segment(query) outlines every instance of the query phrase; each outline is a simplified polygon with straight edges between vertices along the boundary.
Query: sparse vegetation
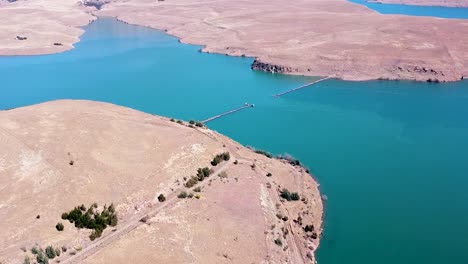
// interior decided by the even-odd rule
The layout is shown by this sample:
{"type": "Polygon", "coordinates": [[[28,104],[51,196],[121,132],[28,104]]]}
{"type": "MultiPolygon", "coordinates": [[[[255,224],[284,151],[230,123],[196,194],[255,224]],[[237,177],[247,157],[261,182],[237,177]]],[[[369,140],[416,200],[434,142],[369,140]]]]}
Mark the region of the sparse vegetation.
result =
{"type": "Polygon", "coordinates": [[[30,264],[30,257],[29,256],[25,256],[23,263],[24,264],[30,264]]]}
{"type": "Polygon", "coordinates": [[[184,185],[186,186],[184,187],[190,188],[197,184],[198,182],[198,178],[196,176],[192,176],[184,185]]]}
{"type": "Polygon", "coordinates": [[[207,167],[203,167],[205,168],[198,168],[197,171],[197,175],[198,181],[203,181],[203,180],[211,175],[213,171],[207,167]]]}
{"type": "Polygon", "coordinates": [[[86,207],[83,205],[76,207],[68,213],[66,212],[61,215],[62,219],[71,221],[69,223],[74,223],[75,227],[80,228],[94,229],[89,238],[92,240],[101,236],[102,232],[109,226],[116,226],[118,221],[117,214],[114,205],[112,204],[108,207],[105,205],[101,213],[97,211],[97,204],[95,203],[86,210],[86,207]]]}
{"type": "Polygon", "coordinates": [[[215,156],[213,160],[211,161],[211,165],[215,166],[222,162],[223,161],[228,161],[230,159],[230,155],[229,152],[225,152],[220,154],[219,154],[215,156]]]}
{"type": "Polygon", "coordinates": [[[166,199],[166,197],[162,194],[161,193],[158,197],[158,201],[160,202],[164,202],[166,199]]]}
{"type": "Polygon", "coordinates": [[[186,191],[183,191],[179,193],[178,198],[184,199],[187,198],[188,195],[186,191]]]}
{"type": "Polygon", "coordinates": [[[59,222],[59,223],[56,224],[56,229],[59,231],[63,231],[64,229],[64,225],[63,224],[59,222]]]}
{"type": "Polygon", "coordinates": [[[201,192],[201,187],[200,186],[195,188],[192,190],[195,192],[201,192]]]}

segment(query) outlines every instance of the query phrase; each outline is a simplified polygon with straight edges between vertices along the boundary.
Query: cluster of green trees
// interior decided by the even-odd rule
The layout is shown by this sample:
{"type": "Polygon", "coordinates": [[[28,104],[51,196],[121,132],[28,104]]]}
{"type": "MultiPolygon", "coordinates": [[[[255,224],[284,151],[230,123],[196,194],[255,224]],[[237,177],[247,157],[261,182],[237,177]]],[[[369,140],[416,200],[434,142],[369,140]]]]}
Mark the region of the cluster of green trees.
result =
{"type": "MultiPolygon", "coordinates": [[[[39,264],[47,264],[49,263],[49,259],[53,259],[61,255],[61,251],[60,248],[54,248],[51,246],[47,246],[45,250],[45,251],[41,248],[33,247],[30,252],[36,256],[36,262],[39,264]]],[[[30,259],[29,256],[26,256],[23,263],[28,264],[30,263],[30,259]]]]}
{"type": "Polygon", "coordinates": [[[230,155],[229,152],[225,152],[220,154],[219,154],[215,156],[213,160],[211,161],[211,165],[215,166],[222,162],[223,161],[228,161],[230,159],[230,155]]]}
{"type": "Polygon", "coordinates": [[[295,192],[290,193],[288,189],[284,188],[281,192],[280,196],[288,201],[296,201],[300,199],[299,193],[295,192]]]}
{"type": "Polygon", "coordinates": [[[103,231],[109,226],[116,226],[118,221],[117,213],[116,213],[114,205],[112,204],[108,207],[105,205],[101,213],[97,211],[97,204],[95,203],[87,209],[84,205],[78,206],[69,212],[62,213],[62,219],[68,220],[72,223],[78,228],[94,229],[89,238],[92,240],[101,236],[103,231]]]}

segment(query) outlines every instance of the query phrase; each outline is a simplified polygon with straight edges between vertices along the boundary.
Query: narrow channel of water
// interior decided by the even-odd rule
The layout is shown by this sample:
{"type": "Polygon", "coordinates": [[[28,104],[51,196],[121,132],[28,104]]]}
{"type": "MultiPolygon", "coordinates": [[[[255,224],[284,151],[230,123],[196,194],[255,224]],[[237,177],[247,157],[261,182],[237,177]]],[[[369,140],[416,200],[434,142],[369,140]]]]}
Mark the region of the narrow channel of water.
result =
{"type": "Polygon", "coordinates": [[[155,30],[123,24],[111,19],[101,19],[87,27],[87,32],[74,50],[60,54],[44,56],[0,57],[0,70],[2,77],[0,108],[12,108],[60,98],[100,100],[127,106],[151,113],[185,119],[202,119],[249,102],[256,106],[210,123],[210,127],[223,133],[246,145],[250,145],[276,153],[290,153],[308,165],[321,183],[323,191],[328,197],[325,235],[318,255],[321,264],[375,264],[414,263],[437,264],[443,263],[464,264],[468,262],[468,157],[468,82],[434,84],[430,83],[374,81],[370,82],[350,82],[331,80],[275,99],[272,95],[308,82],[311,78],[267,74],[250,70],[251,58],[236,58],[219,55],[198,53],[199,46],[179,44],[177,39],[155,30]]]}

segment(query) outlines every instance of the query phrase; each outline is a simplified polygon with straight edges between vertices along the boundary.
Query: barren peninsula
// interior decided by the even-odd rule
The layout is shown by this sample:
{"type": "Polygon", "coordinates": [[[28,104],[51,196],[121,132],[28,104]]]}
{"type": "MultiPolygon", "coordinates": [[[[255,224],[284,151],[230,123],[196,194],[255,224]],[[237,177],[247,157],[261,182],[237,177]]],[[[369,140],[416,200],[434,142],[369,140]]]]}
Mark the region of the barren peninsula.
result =
{"type": "Polygon", "coordinates": [[[0,16],[5,19],[0,27],[0,55],[18,55],[54,53],[71,49],[83,32],[79,27],[91,22],[97,16],[112,16],[129,23],[161,29],[180,38],[183,42],[204,45],[204,51],[239,56],[243,55],[257,57],[252,69],[274,72],[315,76],[328,76],[349,80],[390,79],[404,79],[426,81],[456,81],[468,76],[468,21],[394,15],[382,15],[367,8],[344,0],[301,0],[293,3],[283,0],[261,1],[193,0],[174,0],[158,1],[140,0],[110,1],[96,9],[95,2],[78,2],[74,0],[20,0],[0,6],[0,16]]]}
{"type": "Polygon", "coordinates": [[[38,259],[42,254],[62,263],[142,263],[315,263],[314,253],[319,244],[322,228],[323,206],[317,183],[304,169],[292,160],[272,158],[257,153],[211,130],[105,103],[63,100],[0,112],[0,146],[3,151],[0,157],[0,214],[1,218],[0,263],[23,263],[23,258],[38,259]]]}

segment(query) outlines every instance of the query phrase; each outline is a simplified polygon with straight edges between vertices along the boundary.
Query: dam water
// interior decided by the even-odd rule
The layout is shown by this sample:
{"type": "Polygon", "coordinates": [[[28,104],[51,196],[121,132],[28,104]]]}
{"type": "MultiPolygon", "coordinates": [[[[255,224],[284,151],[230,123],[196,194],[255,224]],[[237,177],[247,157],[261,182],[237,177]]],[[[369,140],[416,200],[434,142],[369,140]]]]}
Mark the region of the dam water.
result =
{"type": "Polygon", "coordinates": [[[304,162],[320,182],[324,194],[329,197],[326,206],[325,233],[318,254],[319,264],[392,264],[397,263],[464,264],[468,262],[468,82],[444,83],[391,82],[387,81],[351,82],[328,80],[279,98],[271,96],[311,81],[315,78],[274,75],[250,70],[251,58],[235,58],[222,55],[199,53],[200,46],[180,44],[177,39],[159,31],[124,24],[112,19],[101,19],[87,27],[87,31],[74,50],[59,54],[43,56],[0,57],[1,86],[0,109],[13,108],[61,98],[100,100],[130,107],[147,112],[176,118],[202,120],[215,114],[239,107],[245,102],[254,103],[255,107],[210,122],[209,126],[244,144],[276,153],[289,153],[304,162]]]}

